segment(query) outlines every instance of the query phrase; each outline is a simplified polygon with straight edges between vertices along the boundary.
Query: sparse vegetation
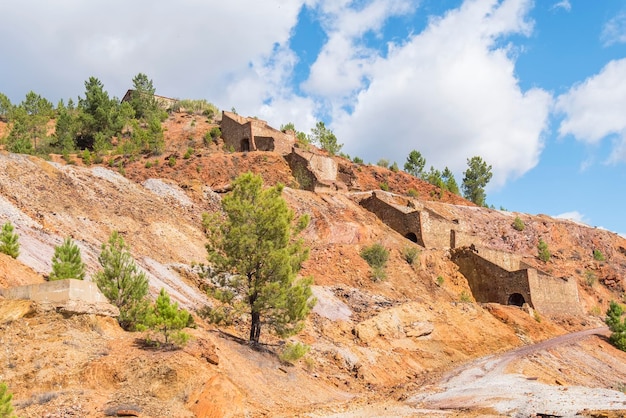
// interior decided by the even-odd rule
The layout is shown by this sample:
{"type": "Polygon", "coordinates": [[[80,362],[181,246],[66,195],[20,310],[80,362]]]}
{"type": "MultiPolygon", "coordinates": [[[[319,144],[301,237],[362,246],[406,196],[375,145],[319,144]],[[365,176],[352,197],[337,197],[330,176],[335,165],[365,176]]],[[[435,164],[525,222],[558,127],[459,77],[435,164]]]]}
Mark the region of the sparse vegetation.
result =
{"type": "Polygon", "coordinates": [[[108,300],[120,309],[120,314],[118,321],[125,330],[134,330],[137,324],[141,322],[147,308],[148,282],[146,275],[138,269],[129,251],[128,247],[118,232],[114,231],[109,238],[107,243],[102,245],[101,253],[98,259],[103,269],[95,274],[93,278],[99,288],[108,300]]]}
{"type": "Polygon", "coordinates": [[[597,281],[597,277],[595,273],[592,271],[589,270],[585,271],[585,282],[588,287],[592,287],[595,283],[597,281]]]}
{"type": "Polygon", "coordinates": [[[605,261],[605,258],[603,254],[600,250],[596,249],[594,249],[593,252],[593,256],[594,260],[599,261],[605,261]]]}
{"type": "Polygon", "coordinates": [[[174,167],[176,164],[176,158],[174,156],[170,156],[168,160],[168,164],[170,167],[174,167]]]}
{"type": "Polygon", "coordinates": [[[460,293],[459,298],[460,302],[467,303],[468,303],[472,302],[472,298],[470,294],[470,293],[465,290],[464,290],[460,293]]]}
{"type": "Polygon", "coordinates": [[[68,279],[72,279],[83,280],[85,276],[85,265],[82,261],[80,250],[78,246],[67,236],[61,246],[55,246],[52,262],[52,271],[49,276],[49,281],[68,279]]]}
{"type": "Polygon", "coordinates": [[[356,164],[363,164],[363,159],[359,158],[361,157],[356,156],[354,158],[353,156],[352,162],[356,164]]]}
{"type": "Polygon", "coordinates": [[[372,275],[374,280],[382,280],[386,278],[385,268],[389,257],[389,252],[381,243],[376,243],[371,246],[365,247],[361,250],[360,255],[368,264],[372,269],[372,275]]]}
{"type": "Polygon", "coordinates": [[[403,249],[403,250],[402,254],[405,260],[408,264],[413,265],[415,261],[419,255],[419,249],[413,246],[408,246],[403,249]]]}
{"type": "Polygon", "coordinates": [[[413,188],[410,188],[407,192],[408,196],[415,198],[419,198],[419,192],[413,188]]]}
{"type": "Polygon", "coordinates": [[[525,229],[525,225],[524,223],[519,216],[516,216],[512,225],[514,229],[521,232],[522,231],[525,229]]]}
{"type": "Polygon", "coordinates": [[[15,259],[19,256],[19,239],[18,235],[14,231],[14,226],[10,222],[6,222],[3,226],[0,235],[0,252],[9,256],[15,259]]]}
{"type": "Polygon", "coordinates": [[[390,190],[389,186],[387,182],[383,182],[379,184],[380,189],[384,191],[388,191],[390,190]]]}
{"type": "Polygon", "coordinates": [[[397,162],[395,162],[390,166],[390,170],[393,172],[398,172],[399,170],[399,168],[397,162]]]}
{"type": "Polygon", "coordinates": [[[444,282],[444,278],[442,276],[438,276],[436,279],[436,282],[438,286],[442,286],[444,282]]]}
{"type": "Polygon", "coordinates": [[[385,168],[387,169],[389,166],[389,161],[386,159],[379,159],[376,165],[380,167],[385,168]]]}
{"type": "Polygon", "coordinates": [[[548,244],[541,238],[540,238],[537,246],[538,250],[538,257],[541,261],[546,262],[550,261],[551,256],[550,249],[549,251],[548,244]]]}
{"type": "Polygon", "coordinates": [[[237,308],[245,307],[250,316],[249,344],[255,345],[259,343],[262,326],[267,324],[280,338],[296,334],[303,328],[305,319],[315,303],[311,290],[312,278],[297,278],[301,265],[308,257],[308,249],[304,247],[301,239],[296,239],[297,235],[308,225],[309,219],[306,215],[294,221],[294,214],[281,195],[284,186],[280,185],[264,189],[262,177],[249,173],[238,176],[232,183],[233,189],[221,202],[225,217],[203,216],[203,225],[208,237],[207,249],[209,261],[216,272],[229,274],[218,274],[213,277],[212,295],[226,305],[237,308]]]}
{"type": "Polygon", "coordinates": [[[605,322],[612,333],[609,338],[611,343],[620,350],[626,351],[626,324],[622,317],[623,313],[623,309],[621,305],[612,300],[606,314],[605,322]]]}
{"type": "Polygon", "coordinates": [[[193,155],[194,151],[194,149],[190,147],[189,147],[183,157],[184,159],[188,159],[193,155]]]}
{"type": "Polygon", "coordinates": [[[287,343],[279,356],[280,359],[285,362],[293,363],[300,359],[307,354],[310,350],[310,346],[298,342],[294,343],[287,343]]]}

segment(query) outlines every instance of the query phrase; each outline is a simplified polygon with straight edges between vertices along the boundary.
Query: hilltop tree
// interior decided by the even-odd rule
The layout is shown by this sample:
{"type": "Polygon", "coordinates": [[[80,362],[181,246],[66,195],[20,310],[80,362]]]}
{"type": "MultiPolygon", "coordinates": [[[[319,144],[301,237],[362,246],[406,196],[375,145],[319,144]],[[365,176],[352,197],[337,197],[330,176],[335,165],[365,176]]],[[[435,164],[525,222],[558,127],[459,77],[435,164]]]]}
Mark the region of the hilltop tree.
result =
{"type": "Polygon", "coordinates": [[[484,188],[492,178],[492,174],[491,172],[492,166],[483,161],[481,157],[475,156],[467,160],[468,168],[464,173],[464,178],[462,184],[463,196],[467,199],[479,206],[486,206],[486,196],[484,188]]]}
{"type": "Polygon", "coordinates": [[[623,311],[623,307],[614,301],[611,301],[609,308],[606,313],[605,323],[606,323],[612,333],[610,336],[611,343],[621,350],[626,352],[626,322],[622,319],[623,311]]]}
{"type": "Polygon", "coordinates": [[[189,340],[189,335],[181,331],[189,324],[191,317],[188,311],[179,308],[178,303],[171,303],[169,294],[162,288],[155,302],[148,310],[142,323],[143,326],[156,331],[162,334],[166,345],[172,342],[178,345],[183,345],[189,340]]]}
{"type": "Polygon", "coordinates": [[[455,179],[454,175],[448,167],[445,167],[443,173],[442,171],[441,177],[445,185],[446,190],[456,195],[460,195],[459,187],[455,179]]]}
{"type": "Polygon", "coordinates": [[[414,150],[410,152],[404,165],[404,170],[408,173],[418,178],[422,178],[424,169],[426,162],[425,158],[421,154],[419,151],[414,150]]]}
{"type": "Polygon", "coordinates": [[[99,288],[109,301],[120,309],[120,315],[117,320],[123,328],[129,330],[134,329],[137,323],[141,321],[147,307],[148,281],[145,273],[139,271],[123,239],[118,232],[114,230],[106,244],[102,244],[101,254],[98,259],[103,269],[95,274],[93,278],[99,288]]]}
{"type": "Polygon", "coordinates": [[[72,279],[83,280],[85,275],[85,265],[82,261],[80,251],[77,245],[68,237],[64,241],[62,245],[55,247],[52,262],[52,271],[49,277],[49,281],[68,279],[72,279]]]}
{"type": "Polygon", "coordinates": [[[78,147],[91,148],[94,144],[96,134],[103,135],[108,141],[115,132],[114,126],[114,119],[116,115],[117,105],[117,100],[110,99],[108,94],[100,80],[94,77],[90,77],[85,83],[85,98],[79,98],[78,107],[80,111],[80,128],[78,138],[78,147]]]}
{"type": "Polygon", "coordinates": [[[158,104],[154,96],[156,89],[154,88],[152,80],[148,78],[146,74],[142,73],[138,73],[133,79],[133,89],[130,103],[135,113],[135,117],[138,119],[147,119],[158,110],[158,104]]]}
{"type": "Polygon", "coordinates": [[[249,344],[258,345],[262,327],[266,325],[278,335],[284,337],[295,334],[301,330],[303,323],[314,303],[310,286],[313,281],[309,278],[296,280],[303,261],[308,257],[308,249],[304,248],[301,240],[296,240],[295,236],[308,225],[308,216],[301,217],[294,225],[294,213],[288,207],[281,195],[284,186],[280,185],[264,189],[261,177],[247,172],[233,181],[233,191],[221,201],[225,219],[205,216],[204,225],[209,240],[207,246],[209,260],[217,271],[230,273],[222,276],[213,294],[227,304],[246,306],[251,318],[249,344]]]}
{"type": "Polygon", "coordinates": [[[69,152],[76,149],[76,139],[78,128],[78,121],[76,112],[73,107],[65,106],[62,99],[57,106],[57,114],[54,137],[54,142],[52,145],[58,148],[62,152],[69,152]]]}
{"type": "Polygon", "coordinates": [[[13,414],[12,397],[13,395],[9,392],[8,387],[5,382],[0,382],[0,418],[16,418],[13,414]]]}
{"type": "Polygon", "coordinates": [[[0,121],[2,121],[7,122],[9,119],[9,115],[13,107],[10,100],[7,96],[2,93],[0,93],[0,121]]]}
{"type": "Polygon", "coordinates": [[[316,125],[312,130],[312,134],[309,138],[311,143],[319,145],[323,149],[327,151],[332,155],[338,154],[343,146],[343,144],[339,144],[336,137],[332,131],[325,126],[324,122],[318,121],[316,125]]]}
{"type": "Polygon", "coordinates": [[[15,259],[19,256],[19,250],[18,235],[14,231],[14,227],[10,222],[6,222],[3,226],[0,235],[0,252],[10,256],[15,259]]]}

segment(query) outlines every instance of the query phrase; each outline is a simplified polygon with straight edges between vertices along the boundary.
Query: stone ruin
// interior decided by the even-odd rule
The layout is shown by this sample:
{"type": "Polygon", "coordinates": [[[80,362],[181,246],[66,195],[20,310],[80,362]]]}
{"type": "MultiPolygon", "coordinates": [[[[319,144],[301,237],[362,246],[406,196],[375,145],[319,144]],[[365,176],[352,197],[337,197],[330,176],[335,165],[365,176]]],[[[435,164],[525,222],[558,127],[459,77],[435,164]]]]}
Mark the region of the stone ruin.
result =
{"type": "Polygon", "coordinates": [[[465,231],[458,219],[450,219],[414,199],[407,198],[382,191],[374,191],[362,198],[359,203],[391,228],[409,240],[427,249],[451,249],[451,260],[459,267],[459,271],[465,276],[475,299],[479,302],[521,306],[527,304],[539,312],[547,315],[568,314],[576,315],[581,313],[577,284],[575,278],[557,278],[523,263],[520,257],[514,254],[480,247],[480,238],[465,231]]]}
{"type": "Polygon", "coordinates": [[[220,124],[221,134],[226,148],[236,152],[265,151],[272,151],[280,154],[285,155],[290,153],[295,143],[295,133],[292,131],[283,132],[272,127],[265,121],[259,119],[247,117],[243,117],[233,112],[223,111],[220,124]]]}

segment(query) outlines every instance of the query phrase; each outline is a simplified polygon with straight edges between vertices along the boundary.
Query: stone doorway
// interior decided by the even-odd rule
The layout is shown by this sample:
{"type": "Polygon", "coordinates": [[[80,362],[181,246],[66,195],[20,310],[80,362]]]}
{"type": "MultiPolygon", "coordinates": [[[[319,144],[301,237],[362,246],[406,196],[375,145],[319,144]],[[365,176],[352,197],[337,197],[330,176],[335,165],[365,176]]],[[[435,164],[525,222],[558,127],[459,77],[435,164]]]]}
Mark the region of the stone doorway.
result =
{"type": "Polygon", "coordinates": [[[509,296],[507,305],[512,305],[522,307],[526,302],[523,296],[519,293],[514,293],[509,296]]]}
{"type": "Polygon", "coordinates": [[[415,243],[418,243],[417,235],[415,234],[416,233],[410,232],[405,235],[405,238],[415,243]]]}

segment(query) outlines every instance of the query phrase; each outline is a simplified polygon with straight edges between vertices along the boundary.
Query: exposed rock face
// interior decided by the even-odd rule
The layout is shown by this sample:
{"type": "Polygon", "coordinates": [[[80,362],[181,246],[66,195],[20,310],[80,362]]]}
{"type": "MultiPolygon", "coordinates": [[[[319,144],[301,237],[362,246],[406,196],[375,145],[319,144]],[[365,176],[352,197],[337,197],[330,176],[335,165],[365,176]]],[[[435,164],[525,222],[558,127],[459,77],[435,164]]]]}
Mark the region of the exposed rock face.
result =
{"type": "Polygon", "coordinates": [[[366,343],[370,342],[376,338],[381,337],[388,339],[398,339],[408,337],[417,338],[429,335],[434,331],[434,324],[426,319],[430,316],[420,304],[412,303],[408,303],[403,305],[391,308],[375,316],[356,325],[354,332],[357,337],[362,341],[366,343]]]}

